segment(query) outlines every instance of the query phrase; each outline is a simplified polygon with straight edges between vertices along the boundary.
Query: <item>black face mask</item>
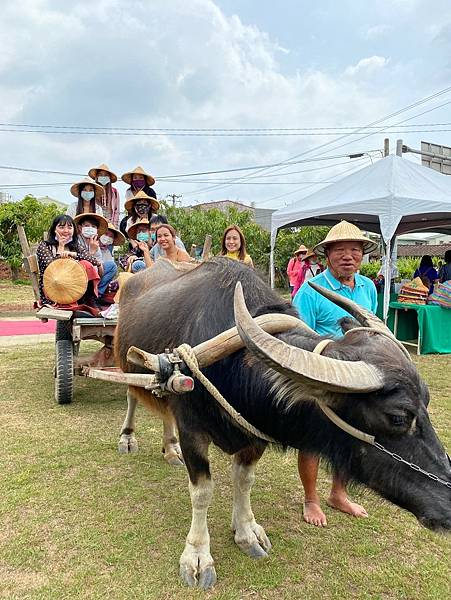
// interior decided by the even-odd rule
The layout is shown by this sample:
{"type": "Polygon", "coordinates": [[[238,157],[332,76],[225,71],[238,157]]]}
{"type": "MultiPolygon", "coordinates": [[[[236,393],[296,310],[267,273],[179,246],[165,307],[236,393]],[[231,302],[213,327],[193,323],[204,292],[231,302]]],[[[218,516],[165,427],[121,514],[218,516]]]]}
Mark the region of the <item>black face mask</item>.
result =
{"type": "Polygon", "coordinates": [[[136,204],[135,208],[136,212],[140,215],[145,215],[147,214],[149,210],[149,206],[146,204],[136,204]]]}

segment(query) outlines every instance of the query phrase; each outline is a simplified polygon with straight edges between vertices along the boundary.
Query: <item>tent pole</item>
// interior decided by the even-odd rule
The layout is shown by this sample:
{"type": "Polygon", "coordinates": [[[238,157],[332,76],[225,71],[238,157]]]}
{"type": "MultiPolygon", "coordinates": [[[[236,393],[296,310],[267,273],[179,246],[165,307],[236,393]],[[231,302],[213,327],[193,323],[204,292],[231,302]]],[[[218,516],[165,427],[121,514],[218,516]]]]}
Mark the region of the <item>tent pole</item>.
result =
{"type": "Polygon", "coordinates": [[[391,277],[392,268],[391,267],[392,260],[391,259],[391,243],[392,239],[390,238],[386,241],[386,245],[385,249],[386,253],[385,257],[384,274],[384,284],[383,307],[383,314],[384,322],[387,323],[390,299],[391,277]]]}
{"type": "Polygon", "coordinates": [[[273,240],[271,240],[270,259],[270,284],[272,289],[274,289],[275,285],[275,278],[274,257],[274,245],[273,240]]]}

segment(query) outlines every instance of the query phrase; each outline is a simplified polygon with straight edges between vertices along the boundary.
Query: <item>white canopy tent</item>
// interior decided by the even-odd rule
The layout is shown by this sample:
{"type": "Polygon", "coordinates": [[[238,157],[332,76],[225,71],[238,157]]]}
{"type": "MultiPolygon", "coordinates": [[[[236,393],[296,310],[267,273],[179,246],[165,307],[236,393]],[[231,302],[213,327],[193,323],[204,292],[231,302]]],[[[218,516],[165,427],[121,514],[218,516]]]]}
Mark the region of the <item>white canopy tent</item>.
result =
{"type": "MultiPolygon", "coordinates": [[[[274,285],[274,249],[278,228],[311,225],[333,225],[343,219],[356,224],[363,230],[380,234],[385,241],[387,258],[391,256],[392,239],[399,234],[423,231],[434,231],[451,234],[451,176],[444,175],[436,171],[395,155],[390,155],[369,166],[347,176],[337,182],[310,195],[287,207],[273,213],[271,227],[271,284],[274,285]]],[[[389,286],[385,286],[384,307],[384,316],[388,314],[389,286]]],[[[388,258],[385,262],[385,280],[390,281],[391,262],[388,258]]]]}

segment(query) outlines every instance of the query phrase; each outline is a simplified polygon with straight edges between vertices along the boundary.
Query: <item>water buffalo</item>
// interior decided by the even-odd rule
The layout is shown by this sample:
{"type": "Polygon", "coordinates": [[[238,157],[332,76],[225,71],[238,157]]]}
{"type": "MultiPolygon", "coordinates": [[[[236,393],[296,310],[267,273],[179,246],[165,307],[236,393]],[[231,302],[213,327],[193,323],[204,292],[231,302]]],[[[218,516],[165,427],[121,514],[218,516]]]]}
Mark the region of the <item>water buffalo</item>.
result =
{"type": "MultiPolygon", "coordinates": [[[[325,345],[321,355],[313,352],[323,338],[302,325],[273,336],[262,331],[252,318],[269,312],[296,316],[295,310],[263,282],[253,270],[227,258],[215,258],[182,275],[171,267],[159,264],[129,281],[122,292],[115,350],[118,362],[124,371],[144,372],[142,368],[127,362],[127,352],[132,345],[152,354],[186,343],[195,346],[237,324],[246,347],[216,361],[202,370],[228,401],[247,421],[281,445],[320,455],[344,478],[367,486],[388,500],[413,513],[424,526],[435,530],[451,530],[451,471],[449,459],[430,422],[427,410],[429,394],[415,367],[381,322],[352,306],[347,306],[363,327],[350,319],[345,322],[346,335],[325,345]],[[381,450],[350,435],[332,423],[318,406],[318,401],[324,403],[350,425],[376,437],[378,443],[439,477],[441,481],[435,481],[403,464],[381,450]],[[237,297],[234,315],[234,293],[237,282],[241,282],[244,298],[237,297]]],[[[175,396],[160,400],[144,389],[130,388],[126,436],[132,434],[134,406],[137,400],[152,408],[163,411],[166,421],[175,415],[183,457],[189,474],[189,488],[192,504],[192,523],[180,561],[180,576],[188,586],[211,587],[217,581],[210,549],[207,514],[213,491],[208,458],[208,446],[212,442],[233,457],[232,475],[233,493],[232,524],[236,544],[247,554],[256,558],[266,556],[271,544],[263,528],[256,522],[251,508],[250,497],[256,463],[264,452],[267,442],[244,430],[217,403],[201,383],[197,382],[188,399],[175,396]]]]}

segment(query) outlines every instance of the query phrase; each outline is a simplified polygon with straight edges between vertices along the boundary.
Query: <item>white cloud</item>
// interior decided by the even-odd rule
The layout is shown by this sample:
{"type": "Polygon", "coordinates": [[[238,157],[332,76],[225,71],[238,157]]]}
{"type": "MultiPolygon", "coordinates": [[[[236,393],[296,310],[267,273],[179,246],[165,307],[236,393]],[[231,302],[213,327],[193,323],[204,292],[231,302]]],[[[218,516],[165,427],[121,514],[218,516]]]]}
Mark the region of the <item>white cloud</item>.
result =
{"type": "Polygon", "coordinates": [[[364,39],[373,40],[384,36],[393,31],[393,26],[386,24],[380,24],[368,28],[363,34],[364,39]]]}
{"type": "MultiPolygon", "coordinates": [[[[70,3],[53,0],[8,1],[3,3],[0,24],[0,122],[113,127],[201,127],[224,128],[277,127],[311,127],[329,125],[363,125],[401,106],[398,77],[394,77],[390,59],[379,56],[365,58],[335,74],[321,67],[288,73],[279,68],[278,59],[287,50],[255,25],[247,25],[237,16],[227,17],[212,0],[127,0],[74,0],[70,3]],[[374,94],[374,78],[384,77],[383,94],[374,94]]],[[[2,145],[0,164],[76,172],[84,172],[93,165],[105,162],[119,174],[139,163],[157,176],[156,191],[161,194],[170,192],[183,193],[186,203],[198,197],[192,191],[202,186],[158,183],[158,175],[238,167],[275,162],[311,149],[334,137],[200,138],[161,136],[133,137],[12,134],[1,133],[2,145]]],[[[245,201],[258,201],[276,192],[243,186],[219,190],[201,198],[212,199],[230,194],[245,201]]],[[[1,171],[1,183],[65,180],[60,176],[43,177],[1,171]]],[[[56,193],[64,200],[70,201],[68,187],[56,193]]],[[[309,56],[304,56],[303,63],[309,65],[309,56]]]]}
{"type": "Polygon", "coordinates": [[[367,75],[379,70],[387,66],[391,59],[376,55],[362,59],[355,65],[348,66],[345,70],[345,74],[352,77],[356,76],[367,75]]]}

